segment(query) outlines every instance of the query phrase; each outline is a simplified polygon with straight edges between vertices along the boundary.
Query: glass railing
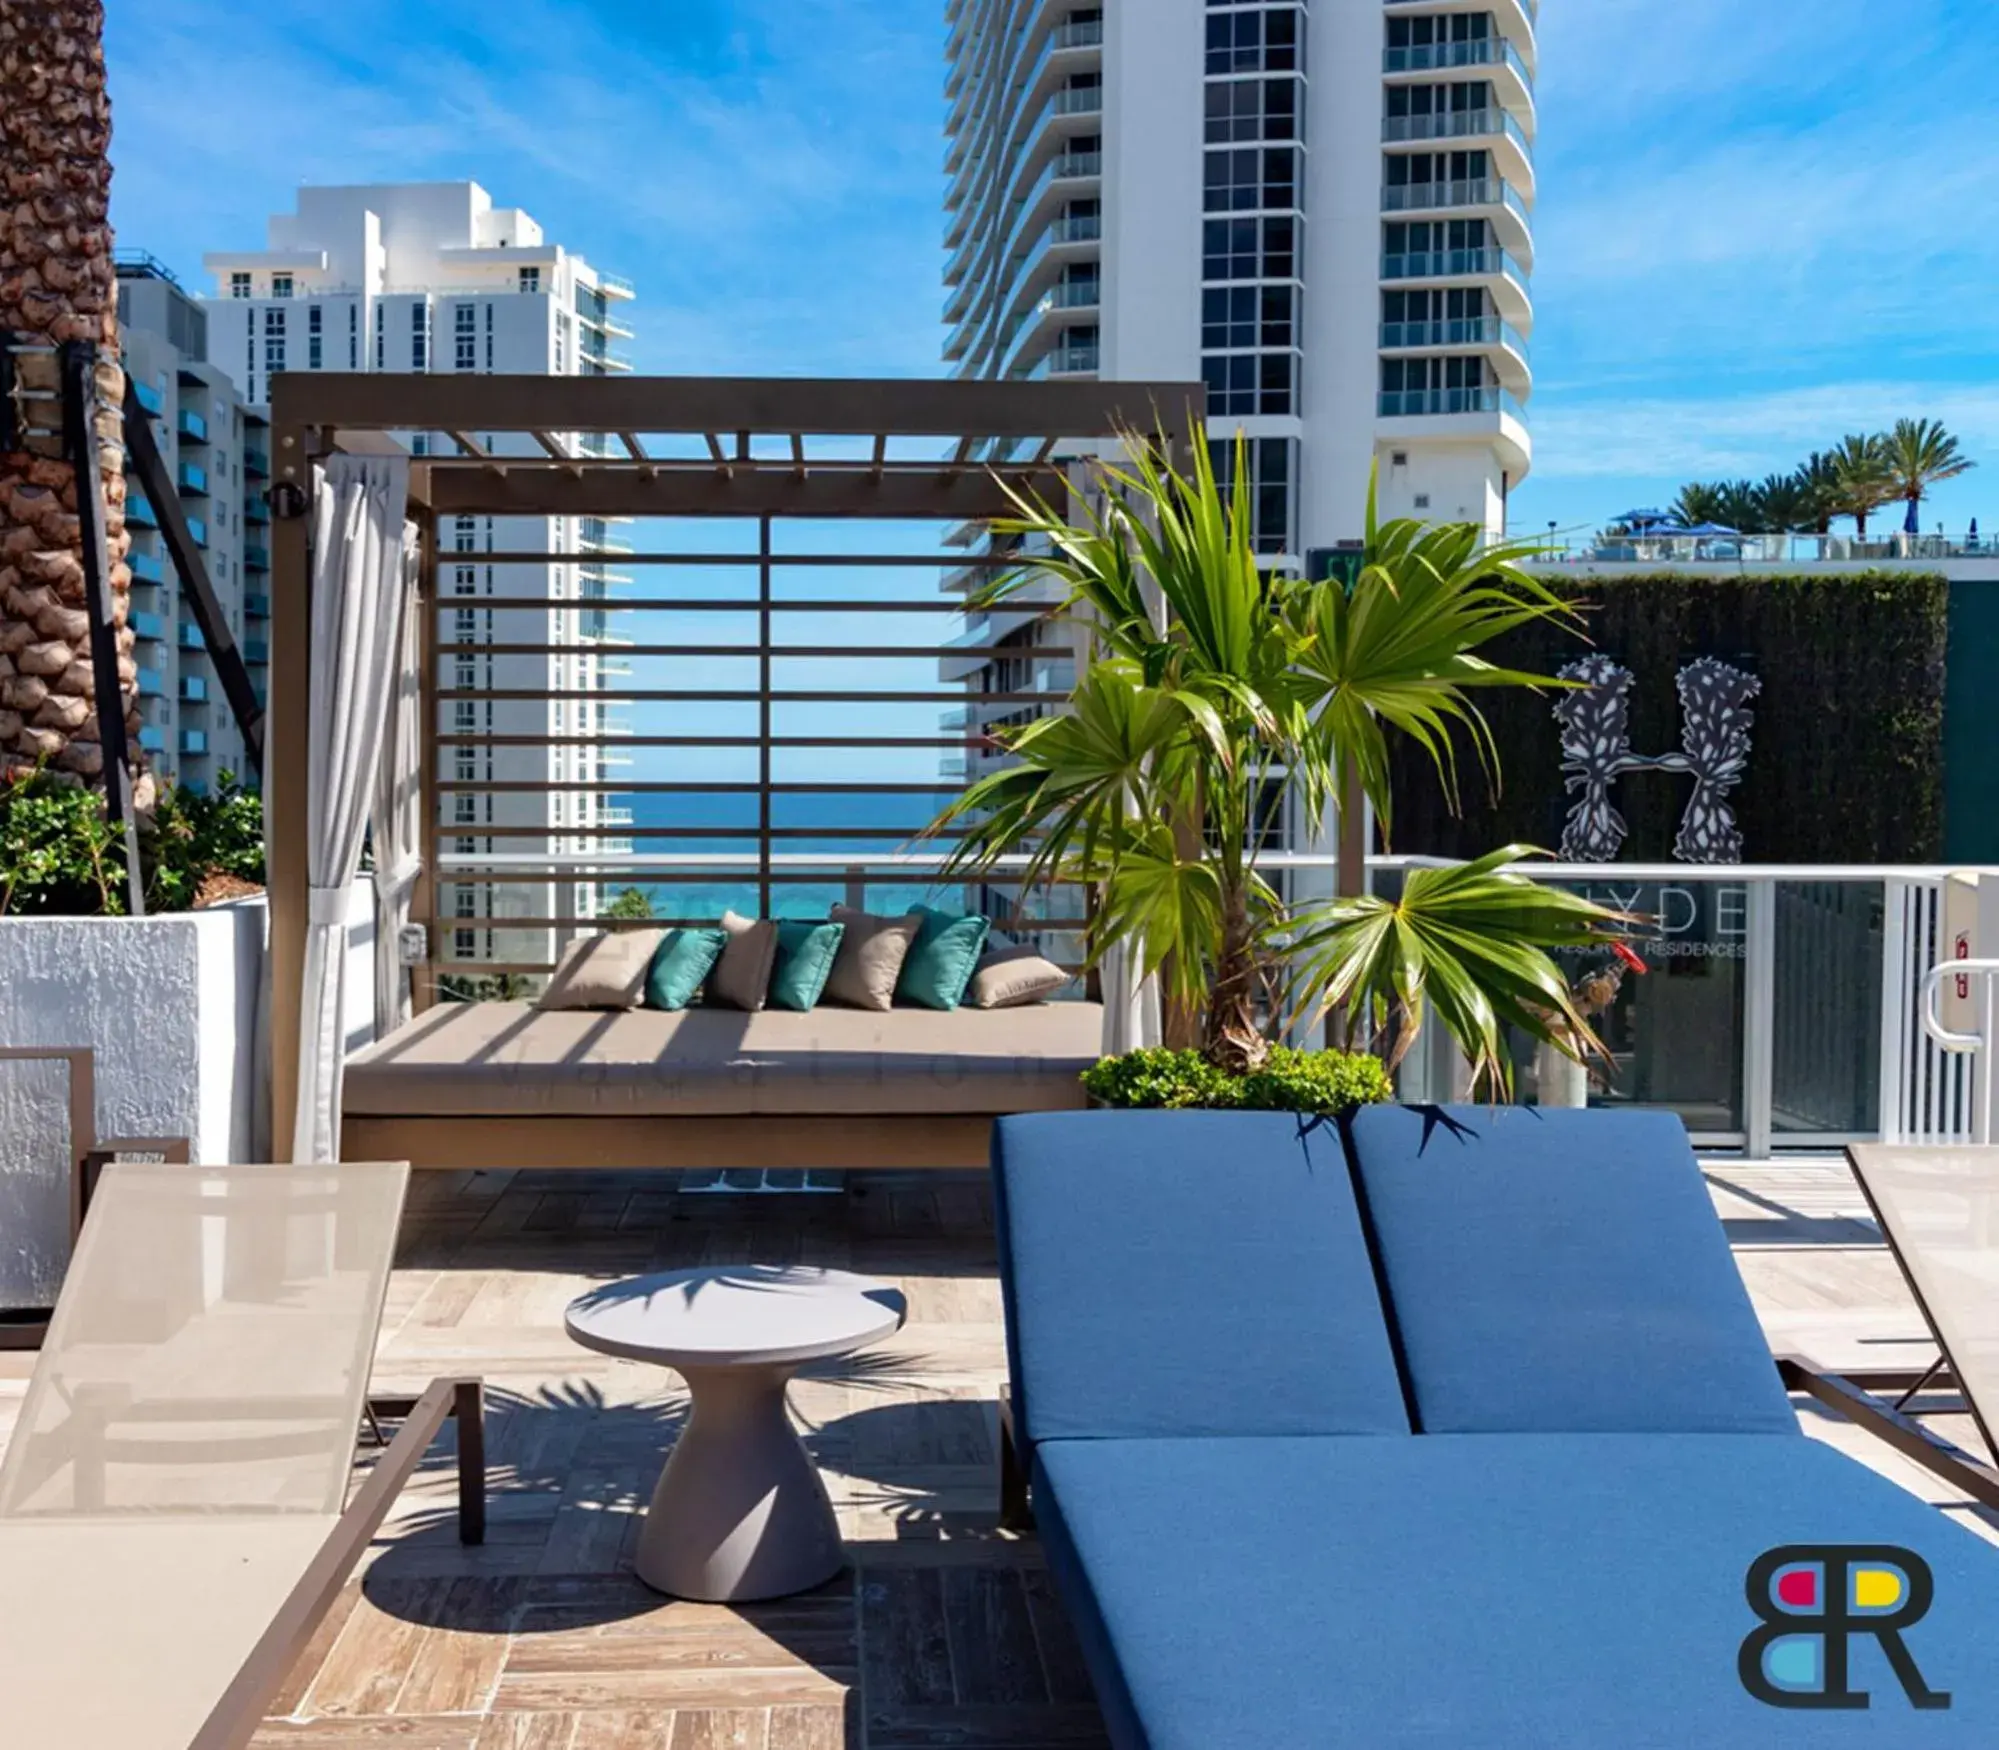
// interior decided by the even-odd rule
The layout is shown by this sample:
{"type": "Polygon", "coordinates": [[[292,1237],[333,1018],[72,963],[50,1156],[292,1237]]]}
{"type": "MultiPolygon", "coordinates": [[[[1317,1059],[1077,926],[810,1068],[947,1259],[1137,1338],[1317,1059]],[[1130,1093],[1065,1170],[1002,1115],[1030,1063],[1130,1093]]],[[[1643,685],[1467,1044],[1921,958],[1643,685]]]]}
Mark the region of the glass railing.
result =
{"type": "Polygon", "coordinates": [[[160,728],[148,725],[141,728],[138,737],[140,746],[150,752],[165,752],[166,742],[164,733],[160,728]]]}
{"type": "Polygon", "coordinates": [[[148,641],[157,642],[164,638],[164,623],[158,614],[147,612],[133,612],[128,615],[128,624],[137,638],[148,641]]]}
{"type": "Polygon", "coordinates": [[[1501,177],[1488,177],[1385,185],[1382,194],[1383,210],[1387,212],[1425,211],[1480,206],[1503,206],[1514,213],[1524,225],[1531,225],[1531,216],[1522,196],[1501,177]]]}
{"type": "Polygon", "coordinates": [[[208,752],[208,739],[205,731],[200,730],[184,729],[179,734],[179,750],[183,755],[202,756],[208,752]]]}
{"type": "Polygon", "coordinates": [[[206,423],[200,415],[189,409],[182,408],[177,413],[176,428],[183,440],[195,443],[205,443],[209,440],[206,423]]]}
{"type": "Polygon", "coordinates": [[[207,703],[209,696],[207,680],[201,676],[185,675],[181,678],[179,698],[185,703],[207,703]]]}
{"type": "MultiPolygon", "coordinates": [[[[1518,0],[1529,21],[1534,23],[1538,23],[1538,8],[1539,0],[1518,0]]],[[[1423,3],[1427,0],[1387,0],[1387,4],[1391,6],[1423,3]]]]}
{"type": "Polygon", "coordinates": [[[134,551],[128,555],[127,563],[135,585],[162,585],[165,580],[165,567],[159,555],[134,551]]]}
{"type": "Polygon", "coordinates": [[[1036,306],[1037,312],[1042,313],[1057,309],[1093,308],[1099,306],[1102,294],[1101,281],[1097,279],[1058,282],[1036,306]]]}
{"type": "Polygon", "coordinates": [[[1382,278],[1388,280],[1503,275],[1513,278],[1524,288],[1529,276],[1508,251],[1495,247],[1387,254],[1382,259],[1382,278]]]}
{"type": "Polygon", "coordinates": [[[1419,115],[1387,116],[1383,124],[1383,140],[1389,143],[1496,136],[1509,138],[1526,154],[1533,150],[1524,131],[1511,115],[1501,108],[1490,107],[1419,115]]]}
{"type": "Polygon", "coordinates": [[[1093,373],[1100,369],[1100,344],[1095,342],[1061,344],[1042,356],[1024,375],[1023,380],[1037,380],[1051,376],[1093,373]]]}
{"type": "Polygon", "coordinates": [[[149,414],[156,416],[162,414],[164,403],[162,393],[158,388],[149,383],[135,379],[133,384],[134,394],[140,406],[149,414]]]}
{"type": "Polygon", "coordinates": [[[129,524],[155,530],[158,526],[157,516],[150,503],[142,494],[130,493],[127,498],[125,509],[125,519],[129,524]]]}
{"type": "Polygon", "coordinates": [[[1103,105],[1103,95],[1101,87],[1066,87],[1053,94],[1051,109],[1058,114],[1086,114],[1101,112],[1103,105]]]}
{"type": "Polygon", "coordinates": [[[1531,91],[1533,81],[1531,72],[1513,44],[1502,36],[1482,39],[1387,48],[1384,52],[1384,71],[1391,74],[1482,66],[1506,65],[1512,68],[1531,91]]]}
{"type": "Polygon", "coordinates": [[[1101,217],[1097,215],[1064,215],[1052,221],[1048,228],[1047,235],[1049,241],[1056,244],[1095,241],[1101,238],[1101,217]]]}
{"type": "Polygon", "coordinates": [[[1072,20],[1058,26],[1052,34],[1052,46],[1057,49],[1069,49],[1102,45],[1104,41],[1104,29],[1102,19],[1092,20],[1072,20]]]}
{"type": "Polygon", "coordinates": [[[243,550],[243,564],[247,570],[269,571],[270,567],[270,559],[268,550],[261,546],[247,544],[243,550]]]}
{"type": "Polygon", "coordinates": [[[269,647],[267,641],[259,639],[245,639],[243,646],[245,661],[252,664],[267,665],[269,660],[269,647]]]}
{"type": "Polygon", "coordinates": [[[191,539],[199,546],[206,546],[208,542],[208,535],[205,523],[201,518],[188,517],[185,522],[191,539]]]}
{"type": "Polygon", "coordinates": [[[199,628],[191,623],[181,623],[177,629],[177,643],[181,649],[189,651],[200,651],[205,649],[205,642],[199,628]]]}
{"type": "Polygon", "coordinates": [[[1383,418],[1505,413],[1524,421],[1526,417],[1525,408],[1513,393],[1496,385],[1477,388],[1449,388],[1391,391],[1382,391],[1379,396],[1378,413],[1383,418]]]}
{"type": "Polygon", "coordinates": [[[189,495],[206,496],[208,489],[205,470],[194,464],[184,461],[178,464],[176,475],[177,484],[180,491],[189,495]]]}
{"type": "Polygon", "coordinates": [[[268,619],[270,615],[270,597],[266,594],[251,592],[243,595],[243,610],[246,617],[253,619],[268,619]]]}
{"type": "Polygon", "coordinates": [[[245,473],[254,476],[269,476],[269,461],[266,453],[253,447],[246,447],[243,453],[243,464],[245,473]]]}
{"type": "Polygon", "coordinates": [[[1504,345],[1524,358],[1529,356],[1529,343],[1515,326],[1496,317],[1406,322],[1384,322],[1380,329],[1380,346],[1389,350],[1418,348],[1504,345]]]}
{"type": "Polygon", "coordinates": [[[143,697],[161,697],[164,691],[164,683],[162,673],[155,669],[142,667],[137,670],[136,684],[139,694],[143,697]]]}
{"type": "Polygon", "coordinates": [[[253,496],[245,499],[243,506],[243,519],[246,524],[257,525],[268,525],[270,518],[269,508],[261,498],[253,496]]]}

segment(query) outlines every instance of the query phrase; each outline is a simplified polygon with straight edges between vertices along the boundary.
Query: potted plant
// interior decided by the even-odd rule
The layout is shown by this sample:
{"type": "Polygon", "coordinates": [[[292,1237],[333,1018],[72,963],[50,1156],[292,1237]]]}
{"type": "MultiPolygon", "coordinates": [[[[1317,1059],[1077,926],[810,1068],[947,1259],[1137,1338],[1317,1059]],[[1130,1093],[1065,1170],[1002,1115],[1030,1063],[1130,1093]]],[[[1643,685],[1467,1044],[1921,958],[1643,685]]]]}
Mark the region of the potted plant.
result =
{"type": "MultiPolygon", "coordinates": [[[[1513,845],[1459,868],[1412,870],[1395,898],[1364,894],[1351,870],[1334,900],[1288,901],[1262,865],[1274,822],[1258,801],[1282,784],[1314,834],[1340,796],[1366,797],[1387,826],[1391,733],[1414,740],[1455,796],[1460,736],[1490,773],[1493,742],[1475,698],[1480,688],[1562,684],[1496,665],[1479,652],[1509,629],[1573,612],[1520,564],[1534,549],[1486,542],[1479,527],[1378,520],[1370,486],[1365,551],[1351,581],[1289,579],[1257,565],[1247,500],[1221,487],[1200,433],[1184,473],[1162,461],[1163,446],[1128,434],[1124,462],[1097,462],[1073,522],[1033,495],[1011,493],[1020,515],[994,523],[996,534],[1023,542],[1021,561],[982,590],[977,605],[992,608],[1051,580],[1093,638],[1064,711],[1000,733],[1012,762],[976,782],[929,829],[959,828],[946,876],[977,880],[1024,853],[1023,890],[1060,878],[1085,884],[1093,897],[1084,936],[1089,963],[1124,948],[1159,978],[1169,1014],[1168,1043],[1198,1053],[1214,1074],[1151,1056],[1093,1071],[1093,1096],[1118,1103],[1241,1104],[1253,1078],[1291,1067],[1277,1042],[1329,1018],[1336,1041],[1392,1070],[1433,1013],[1493,1093],[1511,1090],[1507,1027],[1580,1058],[1603,1049],[1547,950],[1598,945],[1616,933],[1617,915],[1506,867],[1535,852],[1513,845]]],[[[1249,477],[1241,439],[1233,478],[1249,477]]]]}

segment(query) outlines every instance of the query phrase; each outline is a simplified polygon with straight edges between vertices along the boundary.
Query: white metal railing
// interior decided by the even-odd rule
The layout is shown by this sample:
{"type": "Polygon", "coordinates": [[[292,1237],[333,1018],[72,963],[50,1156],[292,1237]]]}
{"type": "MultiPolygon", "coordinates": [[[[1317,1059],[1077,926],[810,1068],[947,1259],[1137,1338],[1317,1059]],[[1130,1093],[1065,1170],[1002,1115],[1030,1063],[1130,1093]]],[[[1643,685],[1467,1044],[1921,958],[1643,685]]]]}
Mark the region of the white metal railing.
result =
{"type": "Polygon", "coordinates": [[[1924,1034],[1960,1071],[1958,1093],[1945,1134],[1925,1135],[1921,1140],[1939,1142],[1965,1141],[1985,1147],[1995,1139],[1989,1044],[1996,1038],[1995,1017],[1999,1015],[1999,960],[1980,958],[1953,958],[1932,966],[1922,978],[1919,1013],[1924,1034]],[[1954,984],[1959,1001],[1978,1003],[1979,1028],[1969,1032],[1947,1026],[1941,1007],[1947,988],[1954,984]]]}

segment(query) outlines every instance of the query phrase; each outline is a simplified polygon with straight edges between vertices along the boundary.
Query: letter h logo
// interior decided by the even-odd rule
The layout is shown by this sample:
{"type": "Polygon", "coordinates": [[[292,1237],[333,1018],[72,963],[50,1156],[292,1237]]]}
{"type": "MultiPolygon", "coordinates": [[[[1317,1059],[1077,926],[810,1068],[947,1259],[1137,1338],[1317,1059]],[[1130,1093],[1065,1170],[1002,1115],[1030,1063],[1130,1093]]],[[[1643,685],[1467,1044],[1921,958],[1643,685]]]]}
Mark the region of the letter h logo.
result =
{"type": "Polygon", "coordinates": [[[1897,1546],[1792,1545],[1766,1550],[1749,1568],[1745,1583],[1748,1606],[1762,1621],[1742,1642],[1738,1660],[1739,1679],[1750,1695],[1771,1706],[1789,1709],[1867,1709],[1871,1695],[1850,1685],[1849,1642],[1854,1636],[1875,1638],[1913,1708],[1947,1709],[1951,1694],[1928,1688],[1901,1635],[1928,1612],[1934,1596],[1933,1572],[1918,1554],[1897,1546]]]}

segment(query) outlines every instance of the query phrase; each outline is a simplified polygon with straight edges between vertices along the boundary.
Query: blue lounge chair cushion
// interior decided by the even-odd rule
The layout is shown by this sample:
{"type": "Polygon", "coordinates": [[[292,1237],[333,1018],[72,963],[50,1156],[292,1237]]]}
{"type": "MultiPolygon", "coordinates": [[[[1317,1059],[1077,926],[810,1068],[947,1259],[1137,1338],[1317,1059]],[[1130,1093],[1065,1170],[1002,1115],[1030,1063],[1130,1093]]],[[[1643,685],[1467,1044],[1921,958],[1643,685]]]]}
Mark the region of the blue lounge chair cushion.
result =
{"type": "Polygon", "coordinates": [[[1999,1614],[1999,1553],[1919,1500],[1815,1440],[1721,1435],[1480,1435],[1344,1439],[1045,1442],[1035,1453],[1037,1520],[1119,1750],[1254,1750],[1343,1744],[1385,1750],[1531,1746],[1536,1750],[1776,1750],[1852,1746],[1988,1745],[1999,1741],[1999,1685],[1990,1654],[1999,1614]],[[1759,1622],[1746,1603],[1745,1579],[1755,1558],[1778,1545],[1901,1545],[1934,1571],[1934,1602],[1903,1642],[1928,1688],[1951,1693],[1948,1711],[1915,1711],[1874,1639],[1851,1641],[1851,1682],[1872,1696],[1868,1711],[1789,1710],[1753,1699],[1737,1676],[1738,1651],[1759,1622]]]}
{"type": "Polygon", "coordinates": [[[1408,1432],[1408,1419],[1336,1126],[1289,1114],[1099,1111],[1001,1118],[995,1127],[992,1162],[1017,1428],[1028,1443],[1049,1438],[1408,1432]]]}
{"type": "Polygon", "coordinates": [[[1362,1189],[1421,1429],[1430,1433],[1563,1432],[1796,1432],[1796,1422],[1686,1136],[1676,1117],[1654,1113],[1533,1109],[1374,1107],[1356,1113],[1350,1130],[1362,1189]]]}

